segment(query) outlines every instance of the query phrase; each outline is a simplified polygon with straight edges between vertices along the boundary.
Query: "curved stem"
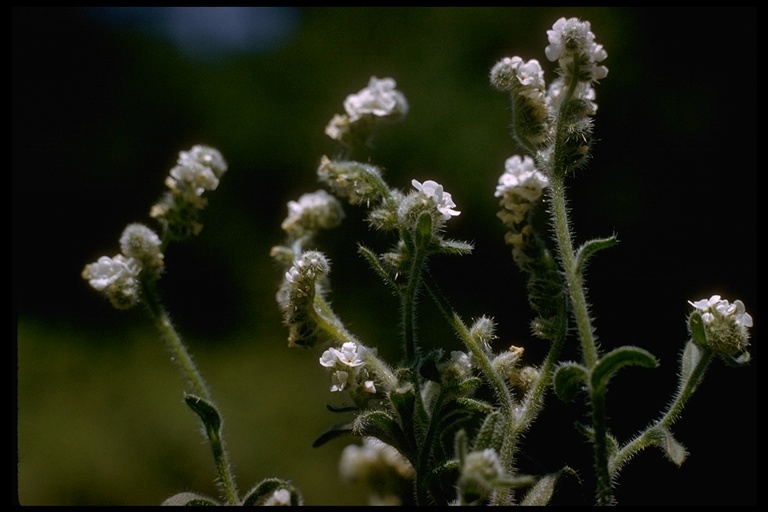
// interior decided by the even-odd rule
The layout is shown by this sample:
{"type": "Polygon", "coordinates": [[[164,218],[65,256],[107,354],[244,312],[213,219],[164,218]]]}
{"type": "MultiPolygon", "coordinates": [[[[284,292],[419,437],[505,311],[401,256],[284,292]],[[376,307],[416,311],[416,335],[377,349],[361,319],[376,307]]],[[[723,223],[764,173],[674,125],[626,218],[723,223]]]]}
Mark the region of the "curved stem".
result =
{"type": "Polygon", "coordinates": [[[641,434],[621,448],[611,462],[609,467],[612,478],[616,476],[625,463],[645,448],[654,444],[655,438],[659,429],[668,428],[678,418],[684,407],[697,388],[708,368],[713,358],[713,351],[707,347],[696,346],[702,353],[691,372],[687,380],[681,386],[672,402],[665,413],[654,423],[645,429],[641,434]]]}

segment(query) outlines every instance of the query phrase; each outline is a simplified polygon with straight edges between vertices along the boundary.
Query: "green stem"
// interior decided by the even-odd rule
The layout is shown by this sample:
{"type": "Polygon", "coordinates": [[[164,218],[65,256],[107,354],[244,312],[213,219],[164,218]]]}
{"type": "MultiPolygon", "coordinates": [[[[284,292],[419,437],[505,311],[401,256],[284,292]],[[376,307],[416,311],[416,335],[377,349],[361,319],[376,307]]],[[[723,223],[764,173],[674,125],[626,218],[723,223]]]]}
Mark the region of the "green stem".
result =
{"type": "MultiPolygon", "coordinates": [[[[213,404],[210,392],[180,336],[174,327],[167,312],[161,303],[153,282],[149,283],[144,282],[144,289],[145,304],[152,319],[174,355],[173,359],[181,368],[195,394],[213,404]]],[[[206,432],[213,452],[214,460],[226,501],[228,505],[237,505],[239,501],[238,494],[230,463],[220,433],[206,425],[206,432]]]]}
{"type": "Polygon", "coordinates": [[[672,425],[680,415],[684,407],[697,388],[708,368],[713,358],[713,351],[707,347],[696,346],[702,352],[689,377],[681,386],[677,394],[665,413],[653,424],[645,429],[641,434],[621,448],[611,462],[610,467],[610,473],[614,478],[625,464],[640,451],[654,444],[659,429],[665,429],[672,425]]]}
{"type": "Polygon", "coordinates": [[[408,277],[407,287],[402,298],[402,321],[404,350],[406,361],[410,363],[414,363],[416,356],[417,331],[416,312],[416,299],[422,279],[422,272],[426,257],[423,252],[416,248],[412,259],[408,277]]]}

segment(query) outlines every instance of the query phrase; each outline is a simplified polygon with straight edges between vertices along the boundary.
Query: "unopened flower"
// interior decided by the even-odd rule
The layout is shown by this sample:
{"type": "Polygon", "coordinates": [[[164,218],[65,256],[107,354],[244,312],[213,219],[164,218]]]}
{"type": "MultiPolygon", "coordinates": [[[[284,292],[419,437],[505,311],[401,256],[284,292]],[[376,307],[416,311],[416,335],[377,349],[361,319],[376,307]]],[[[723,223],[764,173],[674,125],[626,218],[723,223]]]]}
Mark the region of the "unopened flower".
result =
{"type": "Polygon", "coordinates": [[[429,198],[433,200],[437,208],[441,215],[443,220],[447,220],[454,216],[458,215],[462,212],[452,209],[457,206],[452,199],[451,194],[444,191],[443,186],[432,180],[426,180],[423,184],[413,178],[412,184],[417,190],[429,198]]]}
{"type": "Polygon", "coordinates": [[[309,233],[313,233],[321,229],[330,229],[338,226],[344,217],[344,212],[338,200],[326,191],[322,189],[312,193],[303,194],[298,201],[288,201],[288,216],[281,225],[282,229],[295,238],[309,233]]]}
{"type": "Polygon", "coordinates": [[[157,272],[162,270],[164,263],[164,256],[161,250],[162,243],[157,233],[145,225],[138,223],[134,223],[128,225],[124,230],[120,238],[121,251],[123,255],[140,260],[145,268],[150,268],[157,272]]]}
{"type": "Polygon", "coordinates": [[[459,482],[459,486],[466,500],[468,497],[470,501],[487,497],[494,489],[495,484],[500,480],[504,478],[505,473],[500,459],[496,451],[491,448],[487,448],[481,451],[472,451],[466,455],[465,461],[461,471],[459,482]]]}
{"type": "Polygon", "coordinates": [[[381,189],[385,186],[381,176],[381,170],[375,166],[354,161],[345,161],[331,160],[327,156],[323,156],[317,171],[318,178],[322,182],[327,184],[337,196],[348,199],[350,204],[369,203],[379,197],[381,193],[381,189]]]}

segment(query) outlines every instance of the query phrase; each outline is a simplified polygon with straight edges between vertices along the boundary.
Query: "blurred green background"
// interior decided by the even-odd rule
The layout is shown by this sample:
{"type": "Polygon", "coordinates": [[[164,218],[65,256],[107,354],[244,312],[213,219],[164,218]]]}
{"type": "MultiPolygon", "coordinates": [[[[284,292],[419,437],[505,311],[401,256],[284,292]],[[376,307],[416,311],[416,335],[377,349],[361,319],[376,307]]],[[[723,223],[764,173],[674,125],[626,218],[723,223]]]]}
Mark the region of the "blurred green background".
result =
{"type": "MultiPolygon", "coordinates": [[[[312,449],[314,437],[339,419],[324,407],[335,400],[314,352],[288,348],[274,294],[281,277],[267,254],[281,239],[287,201],[318,188],[314,172],[321,156],[335,150],[323,129],[347,95],[364,87],[371,75],[394,77],[412,107],[406,122],[381,133],[372,157],[392,186],[408,189],[412,178],[438,180],[452,195],[462,215],[450,221],[448,236],[476,243],[473,256],[433,261],[433,271],[464,318],[488,314],[499,320],[500,345],[525,345],[528,363],[537,364],[546,349],[529,337],[524,278],[513,267],[492,194],[506,158],[518,152],[509,134],[509,101],[488,84],[489,69],[505,55],[540,59],[550,81],[554,70],[544,57],[547,30],[560,16],[586,18],[608,53],[609,76],[597,87],[596,144],[590,166],[571,182],[570,195],[577,242],[617,232],[620,245],[596,257],[587,274],[599,338],[605,350],[621,344],[642,345],[661,359],[657,370],[628,369],[615,378],[607,401],[614,434],[625,440],[656,416],[675,388],[677,356],[686,338],[687,301],[717,295],[743,301],[755,320],[751,366],[735,370],[717,362],[673,431],[692,454],[680,470],[652,449],[643,453],[620,475],[617,497],[623,504],[756,504],[756,381],[760,327],[756,285],[756,8],[671,9],[627,8],[14,8],[12,18],[13,335],[12,367],[16,425],[17,501],[24,505],[153,505],[185,489],[216,496],[214,468],[196,418],[182,402],[182,380],[142,310],[115,311],[79,277],[84,264],[118,252],[118,237],[127,222],[145,222],[179,151],[201,142],[220,148],[230,168],[203,215],[205,228],[195,241],[170,248],[161,285],[168,307],[218,401],[238,483],[243,491],[269,475],[294,480],[309,505],[365,504],[365,490],[339,481],[336,462],[346,440],[312,449]]],[[[333,263],[334,308],[363,341],[393,355],[397,305],[354,252],[357,239],[379,247],[388,242],[366,230],[360,209],[348,207],[345,224],[318,242],[333,263]]],[[[571,424],[586,417],[583,404],[562,405],[550,396],[548,408],[526,438],[524,469],[541,473],[569,464],[590,476],[588,448],[571,424]]],[[[457,342],[431,323],[435,318],[423,300],[424,338],[435,346],[458,349],[457,342]]],[[[555,499],[589,505],[592,495],[572,485],[555,499]]]]}

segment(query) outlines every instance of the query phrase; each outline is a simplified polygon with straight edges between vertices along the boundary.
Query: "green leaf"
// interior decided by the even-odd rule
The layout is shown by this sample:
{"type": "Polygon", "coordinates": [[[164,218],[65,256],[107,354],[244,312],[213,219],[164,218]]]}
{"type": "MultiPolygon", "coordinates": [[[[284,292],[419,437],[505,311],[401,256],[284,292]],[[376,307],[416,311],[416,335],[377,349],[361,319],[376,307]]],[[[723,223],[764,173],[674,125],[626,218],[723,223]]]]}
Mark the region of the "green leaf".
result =
{"type": "Polygon", "coordinates": [[[682,384],[689,380],[693,370],[701,359],[702,355],[701,349],[694,341],[688,341],[685,346],[681,361],[681,371],[680,378],[682,384]]]}
{"type": "Polygon", "coordinates": [[[657,360],[651,353],[644,349],[632,346],[622,346],[604,355],[600,358],[592,372],[591,382],[594,389],[603,389],[612,375],[620,368],[624,366],[638,366],[648,368],[654,368],[658,366],[657,360]]]}
{"type": "Polygon", "coordinates": [[[535,485],[531,488],[523,499],[520,505],[527,506],[543,506],[548,505],[551,500],[554,493],[557,482],[564,473],[578,477],[574,470],[566,466],[566,467],[557,472],[545,475],[538,480],[535,485]]]}
{"type": "Polygon", "coordinates": [[[612,236],[604,239],[594,239],[586,242],[576,251],[576,263],[575,267],[577,272],[582,273],[587,262],[590,257],[599,251],[612,247],[617,243],[617,239],[615,235],[612,236]]]}
{"type": "Polygon", "coordinates": [[[432,239],[432,216],[430,213],[424,212],[419,215],[417,220],[415,234],[415,240],[417,249],[425,253],[429,250],[432,239]]]}
{"type": "Polygon", "coordinates": [[[677,441],[670,430],[666,428],[659,428],[657,431],[659,438],[659,445],[669,460],[678,466],[681,466],[687,457],[688,453],[684,445],[677,441]]]}
{"type": "Polygon", "coordinates": [[[321,446],[334,439],[353,432],[353,422],[347,422],[334,425],[321,434],[311,445],[315,448],[321,446]]]}
{"type": "Polygon", "coordinates": [[[380,278],[398,294],[399,289],[393,278],[388,270],[384,268],[375,253],[361,244],[358,244],[358,251],[365,259],[369,265],[380,278]]]}
{"type": "Polygon", "coordinates": [[[504,420],[504,416],[498,410],[487,415],[474,440],[473,448],[476,452],[488,448],[493,448],[498,451],[502,445],[507,433],[506,425],[504,420]]]}
{"type": "Polygon", "coordinates": [[[216,407],[211,403],[197,396],[189,394],[185,394],[185,402],[199,417],[208,430],[214,432],[218,435],[220,430],[221,422],[220,415],[216,407]]]}
{"type": "Polygon", "coordinates": [[[464,242],[456,240],[447,240],[441,239],[439,242],[440,252],[445,254],[456,255],[465,255],[469,254],[473,251],[474,247],[471,243],[464,242]]]}
{"type": "Polygon", "coordinates": [[[291,506],[298,506],[303,504],[303,500],[297,489],[294,487],[290,481],[277,478],[268,478],[263,480],[248,492],[242,503],[243,506],[256,506],[263,505],[268,498],[276,491],[284,489],[289,491],[291,498],[291,506]]]}
{"type": "Polygon", "coordinates": [[[702,346],[707,346],[707,342],[706,333],[704,327],[703,321],[700,313],[695,312],[689,316],[688,322],[690,331],[693,338],[696,343],[702,346]]]}
{"type": "Polygon", "coordinates": [[[181,492],[170,497],[163,502],[161,506],[219,506],[220,504],[215,500],[209,497],[195,493],[189,492],[181,492]]]}
{"type": "Polygon", "coordinates": [[[354,420],[353,431],[356,435],[374,437],[394,447],[406,457],[413,452],[412,446],[408,442],[406,435],[396,420],[384,411],[376,410],[365,412],[361,414],[354,420]]]}
{"type": "Polygon", "coordinates": [[[588,373],[585,367],[573,362],[566,362],[559,365],[555,372],[553,383],[555,392],[558,397],[565,402],[569,402],[574,400],[577,394],[587,383],[588,373]]]}

